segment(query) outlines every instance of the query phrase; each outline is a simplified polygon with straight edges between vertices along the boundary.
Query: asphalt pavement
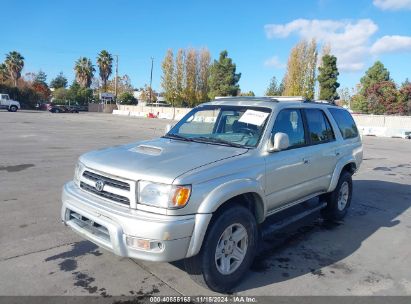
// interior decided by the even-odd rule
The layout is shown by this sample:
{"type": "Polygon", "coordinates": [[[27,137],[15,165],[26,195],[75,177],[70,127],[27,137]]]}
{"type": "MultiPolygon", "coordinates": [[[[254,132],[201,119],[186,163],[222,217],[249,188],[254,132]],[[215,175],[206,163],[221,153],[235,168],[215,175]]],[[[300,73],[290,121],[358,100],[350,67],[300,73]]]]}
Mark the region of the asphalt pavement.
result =
{"type": "MultiPolygon", "coordinates": [[[[185,272],[182,263],[151,263],[118,257],[84,240],[60,222],[60,198],[62,185],[73,177],[75,163],[82,153],[95,149],[161,136],[168,121],[163,120],[125,117],[97,113],[53,114],[46,112],[0,112],[0,295],[97,295],[101,296],[182,295],[210,295],[214,293],[196,285],[185,272]]],[[[411,140],[387,138],[364,137],[364,161],[360,170],[354,177],[354,192],[351,210],[343,222],[331,225],[324,222],[315,214],[272,234],[265,242],[257,259],[243,281],[234,292],[235,295],[411,295],[411,140]]]]}

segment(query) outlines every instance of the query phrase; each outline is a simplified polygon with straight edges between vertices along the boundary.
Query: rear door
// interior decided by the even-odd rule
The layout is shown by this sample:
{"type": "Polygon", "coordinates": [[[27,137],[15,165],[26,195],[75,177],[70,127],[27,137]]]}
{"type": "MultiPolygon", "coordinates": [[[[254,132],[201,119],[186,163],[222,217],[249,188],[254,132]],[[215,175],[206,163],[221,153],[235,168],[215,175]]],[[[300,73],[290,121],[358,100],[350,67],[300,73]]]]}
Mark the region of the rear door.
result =
{"type": "Polygon", "coordinates": [[[305,158],[306,164],[311,173],[310,186],[311,192],[313,193],[325,191],[328,189],[334,169],[338,160],[338,143],[336,140],[335,133],[332,127],[329,119],[323,109],[315,108],[305,108],[303,111],[305,116],[306,126],[308,133],[309,146],[305,150],[305,158]]]}

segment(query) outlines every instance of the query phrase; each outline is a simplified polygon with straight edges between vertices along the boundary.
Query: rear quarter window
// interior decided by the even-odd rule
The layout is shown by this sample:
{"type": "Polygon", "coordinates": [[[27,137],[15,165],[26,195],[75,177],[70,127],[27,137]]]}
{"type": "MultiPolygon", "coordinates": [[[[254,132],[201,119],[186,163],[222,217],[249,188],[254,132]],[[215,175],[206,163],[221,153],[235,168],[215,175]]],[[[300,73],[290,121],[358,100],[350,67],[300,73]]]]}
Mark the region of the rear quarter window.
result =
{"type": "Polygon", "coordinates": [[[358,130],[354,121],[354,120],[349,112],[343,109],[329,108],[329,111],[336,122],[338,126],[342,136],[345,139],[354,138],[358,136],[358,130]]]}

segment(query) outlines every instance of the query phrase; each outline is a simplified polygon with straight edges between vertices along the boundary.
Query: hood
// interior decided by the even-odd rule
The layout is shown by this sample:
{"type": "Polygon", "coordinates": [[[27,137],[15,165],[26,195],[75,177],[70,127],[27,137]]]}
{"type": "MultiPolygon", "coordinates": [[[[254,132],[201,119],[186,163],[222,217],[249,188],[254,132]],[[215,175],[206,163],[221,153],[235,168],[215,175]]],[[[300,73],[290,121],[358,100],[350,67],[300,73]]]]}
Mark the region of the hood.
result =
{"type": "Polygon", "coordinates": [[[232,147],[227,146],[183,141],[163,138],[159,138],[154,140],[138,142],[121,146],[117,146],[90,152],[85,154],[80,157],[80,161],[90,168],[113,175],[137,181],[141,179],[151,180],[166,183],[172,183],[174,179],[183,174],[200,167],[246,153],[249,149],[232,147]]]}

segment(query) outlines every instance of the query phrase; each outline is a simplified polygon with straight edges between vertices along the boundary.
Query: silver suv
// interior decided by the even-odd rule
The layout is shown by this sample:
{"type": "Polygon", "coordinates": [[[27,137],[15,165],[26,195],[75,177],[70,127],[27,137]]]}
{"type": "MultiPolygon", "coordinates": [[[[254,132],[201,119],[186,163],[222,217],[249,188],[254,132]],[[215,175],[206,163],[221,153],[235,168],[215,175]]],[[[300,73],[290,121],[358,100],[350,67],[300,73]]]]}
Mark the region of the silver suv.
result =
{"type": "Polygon", "coordinates": [[[161,138],[124,145],[86,153],[80,157],[75,170],[74,180],[64,185],[61,216],[64,223],[87,239],[120,256],[152,261],[166,262],[185,259],[186,269],[199,284],[220,292],[228,291],[243,277],[253,260],[259,244],[262,223],[271,215],[317,196],[323,204],[322,215],[329,220],[339,220],[344,217],[350,205],[352,193],[352,175],[360,166],[362,159],[362,143],[355,124],[349,112],[337,106],[282,97],[264,98],[225,98],[200,105],[186,115],[161,138]]]}

